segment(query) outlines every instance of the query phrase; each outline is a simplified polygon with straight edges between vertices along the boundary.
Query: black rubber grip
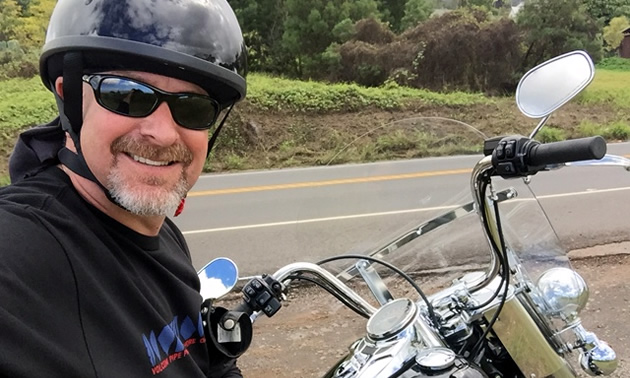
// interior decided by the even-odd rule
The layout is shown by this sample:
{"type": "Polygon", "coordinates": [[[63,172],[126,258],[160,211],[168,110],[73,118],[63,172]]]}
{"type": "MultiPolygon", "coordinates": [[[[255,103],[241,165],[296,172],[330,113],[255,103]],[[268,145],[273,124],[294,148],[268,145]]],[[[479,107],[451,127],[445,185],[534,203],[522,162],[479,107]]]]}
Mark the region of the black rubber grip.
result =
{"type": "Polygon", "coordinates": [[[585,160],[600,159],[606,154],[607,147],[604,139],[599,136],[591,137],[544,144],[534,145],[527,154],[526,161],[529,166],[540,166],[554,164],[558,164],[585,160]]]}
{"type": "Polygon", "coordinates": [[[240,303],[239,303],[233,311],[239,312],[243,312],[247,314],[248,315],[250,315],[254,313],[254,310],[244,301],[240,303]]]}

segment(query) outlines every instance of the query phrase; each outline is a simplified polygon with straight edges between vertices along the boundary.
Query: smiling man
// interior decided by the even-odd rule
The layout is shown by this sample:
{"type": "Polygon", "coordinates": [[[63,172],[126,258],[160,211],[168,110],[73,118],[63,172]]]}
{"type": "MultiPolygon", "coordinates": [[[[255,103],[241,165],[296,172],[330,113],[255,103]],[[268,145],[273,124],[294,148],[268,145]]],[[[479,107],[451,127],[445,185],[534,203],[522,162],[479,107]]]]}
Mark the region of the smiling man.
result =
{"type": "Polygon", "coordinates": [[[207,343],[201,312],[200,286],[184,237],[168,217],[182,212],[185,196],[200,176],[206,157],[232,106],[246,96],[246,56],[241,30],[226,0],[59,0],[53,12],[40,62],[41,78],[56,98],[60,117],[49,124],[22,133],[9,162],[12,184],[0,190],[0,329],[0,377],[241,377],[234,360],[225,358],[207,343]]]}

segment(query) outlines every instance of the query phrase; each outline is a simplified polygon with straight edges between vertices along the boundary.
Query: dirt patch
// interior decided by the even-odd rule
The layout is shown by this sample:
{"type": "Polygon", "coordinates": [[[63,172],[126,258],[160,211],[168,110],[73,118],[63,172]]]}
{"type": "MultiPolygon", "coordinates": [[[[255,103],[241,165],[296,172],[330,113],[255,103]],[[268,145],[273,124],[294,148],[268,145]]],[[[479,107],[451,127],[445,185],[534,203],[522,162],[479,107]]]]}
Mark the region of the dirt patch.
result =
{"type": "MultiPolygon", "coordinates": [[[[215,158],[210,161],[208,168],[212,171],[279,168],[293,166],[313,166],[327,163],[336,151],[373,129],[399,120],[416,117],[443,117],[462,121],[478,129],[488,136],[516,134],[528,135],[537,124],[537,120],[527,118],[520,113],[512,98],[495,98],[492,103],[463,106],[443,106],[429,105],[424,102],[412,102],[403,109],[388,111],[368,108],[358,112],[348,113],[292,113],[257,110],[244,104],[236,115],[236,122],[226,129],[218,142],[215,158]]],[[[563,129],[568,139],[582,136],[578,126],[585,121],[597,124],[606,124],[617,121],[630,121],[630,116],[622,114],[608,105],[592,105],[568,104],[550,118],[548,125],[563,129]]],[[[358,156],[347,156],[336,163],[408,158],[427,156],[426,146],[422,144],[408,144],[404,151],[379,150],[375,145],[378,139],[395,132],[390,128],[386,128],[358,142],[365,148],[358,147],[358,156]],[[371,153],[363,153],[366,148],[371,153]]],[[[439,151],[431,151],[431,156],[447,154],[439,151]]]]}
{"type": "MultiPolygon", "coordinates": [[[[280,311],[272,318],[259,319],[254,326],[255,334],[252,346],[239,362],[245,377],[269,378],[320,377],[341,358],[347,353],[348,346],[365,332],[365,320],[347,309],[338,306],[329,307],[334,300],[326,293],[313,287],[294,294],[280,311]]],[[[627,322],[630,311],[630,285],[626,284],[630,276],[630,254],[582,258],[574,261],[574,268],[587,280],[590,290],[590,299],[587,306],[581,315],[585,327],[610,344],[616,351],[621,365],[611,377],[617,378],[630,377],[630,328],[627,322]]]]}

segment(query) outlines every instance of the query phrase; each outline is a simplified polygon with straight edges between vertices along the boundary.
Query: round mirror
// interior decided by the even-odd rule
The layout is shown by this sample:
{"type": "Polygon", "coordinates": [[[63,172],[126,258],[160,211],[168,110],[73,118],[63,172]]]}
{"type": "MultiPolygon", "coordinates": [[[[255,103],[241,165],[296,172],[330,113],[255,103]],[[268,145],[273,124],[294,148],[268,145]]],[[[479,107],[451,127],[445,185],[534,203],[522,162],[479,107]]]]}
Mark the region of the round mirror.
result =
{"type": "Polygon", "coordinates": [[[228,293],[236,284],[238,277],[238,269],[235,263],[231,260],[227,258],[218,258],[213,260],[202,268],[198,273],[198,275],[200,282],[200,293],[204,299],[216,299],[228,293]]]}
{"type": "Polygon", "coordinates": [[[583,51],[574,51],[562,55],[545,62],[526,73],[520,81],[516,91],[516,100],[519,110],[525,115],[531,118],[541,118],[547,116],[573,98],[592,81],[594,74],[594,65],[587,53],[583,51]]]}

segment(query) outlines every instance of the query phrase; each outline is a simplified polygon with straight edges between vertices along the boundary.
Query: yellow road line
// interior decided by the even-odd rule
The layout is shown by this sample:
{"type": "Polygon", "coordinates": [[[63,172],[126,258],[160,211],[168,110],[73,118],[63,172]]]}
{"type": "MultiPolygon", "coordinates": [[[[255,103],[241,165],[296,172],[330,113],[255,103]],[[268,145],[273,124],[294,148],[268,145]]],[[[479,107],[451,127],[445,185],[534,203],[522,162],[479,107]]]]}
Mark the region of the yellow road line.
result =
{"type": "MultiPolygon", "coordinates": [[[[293,183],[272,185],[257,186],[234,188],[201,191],[197,191],[188,193],[188,197],[194,197],[218,195],[277,190],[328,186],[337,185],[361,183],[406,179],[426,177],[430,177],[470,173],[473,169],[459,169],[455,170],[432,171],[424,172],[419,172],[404,174],[366,177],[342,179],[319,181],[314,181],[293,183]]],[[[630,154],[622,156],[630,158],[630,154]]]]}
{"type": "Polygon", "coordinates": [[[190,192],[187,197],[193,197],[214,195],[231,194],[262,191],[315,187],[372,182],[428,177],[471,173],[472,169],[458,169],[454,170],[432,171],[393,175],[389,175],[365,177],[342,179],[319,181],[302,182],[294,183],[271,185],[234,188],[190,192]]]}

